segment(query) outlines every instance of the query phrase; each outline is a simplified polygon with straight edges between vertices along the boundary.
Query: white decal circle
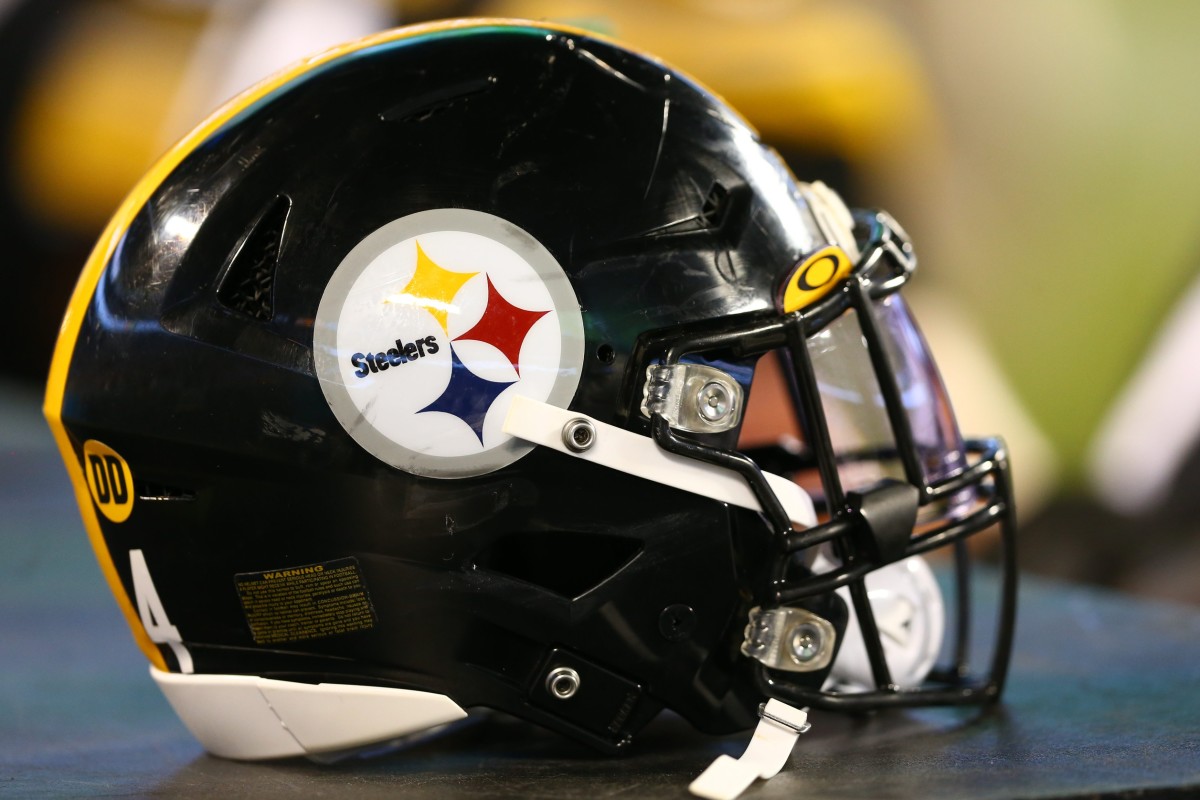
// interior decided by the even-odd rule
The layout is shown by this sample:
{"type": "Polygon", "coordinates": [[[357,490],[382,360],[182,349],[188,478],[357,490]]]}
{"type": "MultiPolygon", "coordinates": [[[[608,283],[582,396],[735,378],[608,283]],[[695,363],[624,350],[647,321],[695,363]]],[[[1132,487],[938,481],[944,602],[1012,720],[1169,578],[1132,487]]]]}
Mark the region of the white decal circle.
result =
{"type": "Polygon", "coordinates": [[[570,282],[553,256],[533,236],[499,217],[466,209],[442,209],[420,212],[388,223],[367,236],[345,256],[324,290],[314,325],[314,362],[324,396],[341,424],[362,447],[390,465],[422,476],[452,478],[484,474],[511,463],[532,449],[532,445],[504,434],[500,428],[516,393],[566,408],[577,389],[583,357],[583,327],[579,304],[570,282]]]}

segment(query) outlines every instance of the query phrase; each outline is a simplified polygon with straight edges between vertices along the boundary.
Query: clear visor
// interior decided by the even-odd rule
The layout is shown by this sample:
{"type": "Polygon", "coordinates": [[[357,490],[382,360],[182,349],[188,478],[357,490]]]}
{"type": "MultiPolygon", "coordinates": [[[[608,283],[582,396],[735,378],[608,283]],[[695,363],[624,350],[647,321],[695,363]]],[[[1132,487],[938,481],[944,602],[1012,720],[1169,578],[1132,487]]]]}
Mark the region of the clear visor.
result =
{"type": "MultiPolygon", "coordinates": [[[[843,491],[866,488],[885,478],[906,479],[904,468],[881,389],[856,312],[850,308],[822,330],[808,338],[807,343],[843,491]]],[[[902,298],[895,293],[872,304],[889,366],[894,373],[925,484],[934,485],[962,471],[966,464],[964,446],[945,388],[927,346],[902,298]]],[[[804,430],[812,428],[797,393],[789,354],[776,350],[760,357],[749,393],[738,448],[752,453],[766,447],[780,447],[809,467],[787,471],[818,501],[826,495],[804,430]]],[[[921,523],[945,517],[953,508],[923,508],[921,523]]],[[[959,498],[952,505],[957,506],[968,498],[959,498]]]]}

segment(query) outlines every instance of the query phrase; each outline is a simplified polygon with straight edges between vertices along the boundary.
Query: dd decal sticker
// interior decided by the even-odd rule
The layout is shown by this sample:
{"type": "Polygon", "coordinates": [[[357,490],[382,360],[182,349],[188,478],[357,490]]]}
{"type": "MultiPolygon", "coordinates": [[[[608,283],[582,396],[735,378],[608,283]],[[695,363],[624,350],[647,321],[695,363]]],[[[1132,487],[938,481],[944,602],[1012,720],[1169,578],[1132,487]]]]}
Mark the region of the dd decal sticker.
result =
{"type": "Polygon", "coordinates": [[[324,396],[342,425],[361,446],[388,464],[420,475],[450,478],[483,474],[510,464],[533,446],[504,434],[500,427],[516,393],[566,408],[575,393],[583,356],[583,326],[578,301],[564,272],[549,252],[525,231],[495,216],[471,210],[439,208],[395,220],[369,235],[346,255],[326,287],[317,314],[314,335],[314,361],[324,396]]]}
{"type": "Polygon", "coordinates": [[[134,498],[132,473],[126,461],[110,447],[96,440],[87,440],[83,446],[84,468],[90,493],[97,507],[106,518],[115,523],[121,523],[127,520],[132,511],[134,498]]]}

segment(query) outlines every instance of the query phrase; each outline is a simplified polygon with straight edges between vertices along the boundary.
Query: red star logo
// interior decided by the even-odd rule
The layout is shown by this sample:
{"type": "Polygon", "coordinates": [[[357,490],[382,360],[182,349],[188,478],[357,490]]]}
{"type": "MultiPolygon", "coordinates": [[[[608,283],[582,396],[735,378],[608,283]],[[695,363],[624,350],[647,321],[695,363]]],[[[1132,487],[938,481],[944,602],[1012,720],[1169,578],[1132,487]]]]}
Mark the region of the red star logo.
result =
{"type": "Polygon", "coordinates": [[[521,347],[531,327],[549,311],[531,311],[519,308],[508,302],[494,287],[489,276],[487,280],[488,299],[486,308],[481,318],[470,330],[455,338],[455,341],[467,339],[482,341],[493,345],[511,362],[519,378],[520,370],[518,361],[521,347]]]}

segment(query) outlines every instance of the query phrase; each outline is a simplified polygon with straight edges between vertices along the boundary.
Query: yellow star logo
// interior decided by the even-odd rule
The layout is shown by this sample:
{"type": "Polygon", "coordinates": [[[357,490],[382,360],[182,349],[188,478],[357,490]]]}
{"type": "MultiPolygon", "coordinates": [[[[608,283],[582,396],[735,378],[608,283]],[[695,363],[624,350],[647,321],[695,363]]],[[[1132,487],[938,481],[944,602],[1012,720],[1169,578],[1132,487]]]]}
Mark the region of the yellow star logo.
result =
{"type": "Polygon", "coordinates": [[[404,289],[388,298],[388,302],[400,303],[422,307],[430,312],[448,335],[447,319],[450,312],[457,313],[458,308],[452,301],[464,283],[480,273],[476,272],[464,273],[446,270],[430,259],[417,241],[416,246],[416,268],[412,277],[404,289]]]}

